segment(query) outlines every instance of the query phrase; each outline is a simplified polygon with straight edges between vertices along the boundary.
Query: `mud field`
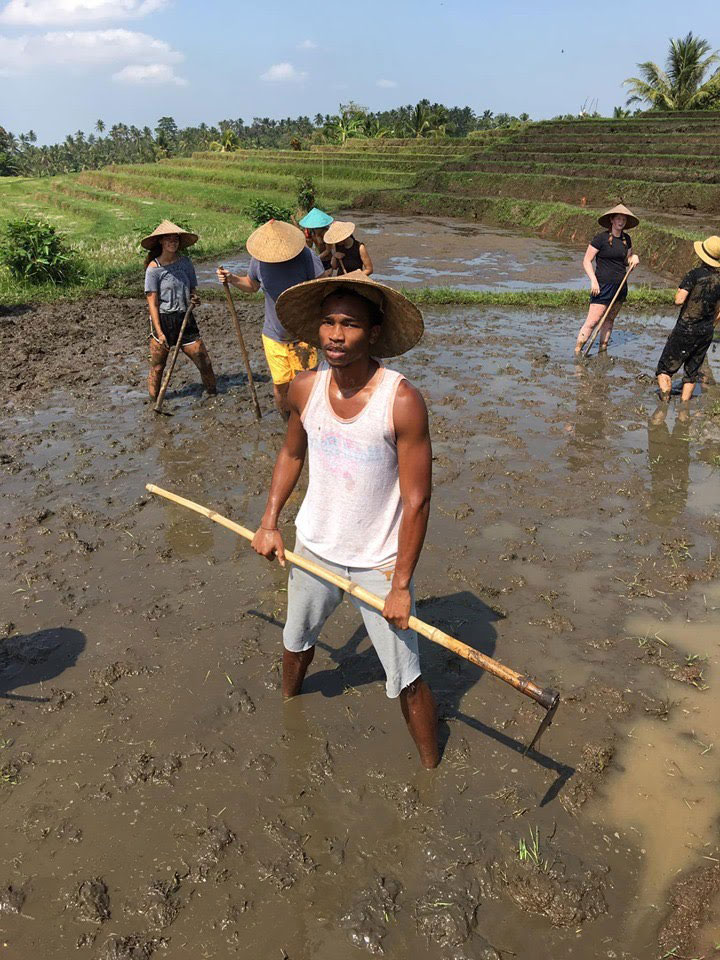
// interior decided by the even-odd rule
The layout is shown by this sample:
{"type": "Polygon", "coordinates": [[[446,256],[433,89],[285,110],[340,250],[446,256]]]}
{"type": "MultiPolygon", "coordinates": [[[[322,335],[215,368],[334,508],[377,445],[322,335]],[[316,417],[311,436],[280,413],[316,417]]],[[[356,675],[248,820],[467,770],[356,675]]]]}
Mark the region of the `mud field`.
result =
{"type": "MultiPolygon", "coordinates": [[[[472,290],[585,289],[589,284],[581,266],[585,248],[579,245],[576,249],[531,235],[523,236],[516,231],[448,218],[408,216],[357,211],[342,211],[336,218],[355,221],[357,238],[366,242],[376,270],[375,276],[379,281],[412,289],[419,286],[456,286],[472,290]]],[[[641,264],[633,274],[635,284],[664,288],[669,282],[641,264]]],[[[199,286],[217,286],[215,262],[198,265],[199,286]]],[[[240,256],[228,259],[223,265],[235,272],[248,270],[249,258],[245,252],[240,256]]]]}
{"type": "Polygon", "coordinates": [[[282,434],[260,352],[259,305],[243,312],[266,419],[254,422],[232,327],[221,302],[200,308],[198,318],[219,378],[218,398],[203,397],[194,367],[181,358],[166,404],[167,416],[155,416],[145,397],[147,319],[142,301],[97,301],[1,314],[4,419],[0,679],[0,941],[6,958],[130,960],[238,957],[334,960],[380,954],[400,960],[711,957],[719,932],[718,668],[720,423],[712,391],[694,401],[689,419],[672,402],[666,421],[657,414],[651,374],[671,316],[625,315],[608,358],[579,366],[569,358],[581,315],[473,308],[428,310],[423,343],[394,364],[422,389],[429,403],[435,456],[432,519],[417,577],[420,616],[563,692],[561,709],[535,756],[522,756],[543,711],[509,688],[422,639],[423,670],[440,703],[443,761],[434,773],[420,769],[397,704],[386,700],[378,662],[349,603],[329,621],[302,696],[283,706],[278,680],[286,577],[226,530],[144,493],[149,480],[256,525],[282,434]]]}

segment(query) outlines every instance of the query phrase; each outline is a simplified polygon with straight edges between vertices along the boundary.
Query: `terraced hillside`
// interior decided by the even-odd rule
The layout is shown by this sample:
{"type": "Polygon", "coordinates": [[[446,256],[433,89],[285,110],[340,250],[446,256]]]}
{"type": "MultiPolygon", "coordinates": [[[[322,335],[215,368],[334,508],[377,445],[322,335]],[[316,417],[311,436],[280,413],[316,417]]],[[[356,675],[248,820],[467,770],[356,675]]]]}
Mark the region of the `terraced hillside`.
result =
{"type": "Polygon", "coordinates": [[[606,120],[555,121],[533,124],[485,141],[480,150],[421,174],[413,191],[366,198],[367,202],[419,212],[436,212],[534,228],[553,237],[576,241],[593,234],[598,211],[621,200],[639,213],[643,221],[635,236],[647,263],[674,274],[693,258],[686,240],[720,231],[720,171],[716,162],[720,152],[720,113],[693,113],[661,117],[648,115],[616,121],[606,120]]]}

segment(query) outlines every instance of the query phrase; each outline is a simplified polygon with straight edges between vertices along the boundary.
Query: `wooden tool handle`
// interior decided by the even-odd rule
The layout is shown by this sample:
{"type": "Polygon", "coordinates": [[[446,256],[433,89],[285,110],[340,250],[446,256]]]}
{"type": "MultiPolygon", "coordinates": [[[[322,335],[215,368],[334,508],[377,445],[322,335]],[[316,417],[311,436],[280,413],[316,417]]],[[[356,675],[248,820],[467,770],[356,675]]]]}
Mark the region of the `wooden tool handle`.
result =
{"type": "MultiPolygon", "coordinates": [[[[489,657],[416,617],[412,616],[409,621],[409,626],[430,640],[443,646],[511,685],[548,709],[556,703],[558,696],[556,691],[539,687],[534,681],[489,657]]],[[[349,594],[380,611],[384,610],[384,600],[350,580],[286,549],[285,557],[291,563],[333,584],[349,594]]],[[[255,532],[199,504],[152,484],[146,484],[147,490],[200,514],[214,521],[250,541],[254,538],[255,532]]]]}
{"type": "Polygon", "coordinates": [[[233,299],[229,289],[229,285],[226,279],[223,284],[227,302],[234,322],[246,371],[248,378],[248,382],[255,414],[257,420],[261,419],[262,415],[257,396],[248,354],[239,320],[233,299]]]}
{"type": "Polygon", "coordinates": [[[619,294],[626,282],[633,267],[628,267],[622,282],[618,288],[607,309],[593,331],[591,336],[588,340],[585,349],[585,356],[588,356],[594,342],[606,318],[609,314],[616,301],[619,294]]]}
{"type": "Polygon", "coordinates": [[[173,349],[167,371],[156,400],[154,408],[155,412],[161,412],[161,410],[178,355],[182,345],[182,340],[188,321],[193,309],[193,305],[191,300],[184,317],[178,335],[177,341],[173,349]]]}

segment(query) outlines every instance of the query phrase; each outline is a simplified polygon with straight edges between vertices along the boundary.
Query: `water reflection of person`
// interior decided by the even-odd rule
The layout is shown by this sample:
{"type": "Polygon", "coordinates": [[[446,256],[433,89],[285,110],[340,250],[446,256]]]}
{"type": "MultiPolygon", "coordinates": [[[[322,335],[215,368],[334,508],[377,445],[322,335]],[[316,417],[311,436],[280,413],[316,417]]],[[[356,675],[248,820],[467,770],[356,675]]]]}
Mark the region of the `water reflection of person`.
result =
{"type": "Polygon", "coordinates": [[[583,364],[577,364],[575,371],[578,387],[576,398],[574,422],[566,423],[565,429],[569,436],[570,465],[577,467],[584,466],[586,457],[596,457],[598,446],[602,449],[604,458],[607,436],[611,423],[608,414],[608,405],[610,393],[610,382],[605,374],[611,362],[607,357],[599,358],[591,370],[583,364]]]}
{"type": "Polygon", "coordinates": [[[648,423],[648,460],[651,478],[651,494],[648,510],[649,520],[666,526],[678,518],[685,508],[687,502],[689,483],[690,453],[689,435],[690,425],[689,411],[679,408],[672,431],[669,430],[666,421],[669,406],[662,402],[650,417],[648,423]]]}

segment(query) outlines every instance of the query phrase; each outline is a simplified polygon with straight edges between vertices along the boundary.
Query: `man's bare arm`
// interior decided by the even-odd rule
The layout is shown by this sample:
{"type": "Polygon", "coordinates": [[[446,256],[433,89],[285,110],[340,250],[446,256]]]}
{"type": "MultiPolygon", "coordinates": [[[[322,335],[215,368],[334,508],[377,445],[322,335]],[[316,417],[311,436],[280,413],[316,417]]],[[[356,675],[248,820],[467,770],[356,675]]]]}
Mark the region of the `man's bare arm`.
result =
{"type": "Polygon", "coordinates": [[[247,275],[244,276],[236,275],[227,270],[223,267],[219,267],[216,271],[218,279],[221,283],[227,283],[246,293],[252,293],[257,292],[260,288],[260,284],[256,281],[247,275]]]}
{"type": "Polygon", "coordinates": [[[281,564],[285,566],[284,545],[277,524],[282,509],[298,481],[305,459],[307,447],[307,436],[300,417],[311,388],[314,372],[307,372],[297,376],[290,386],[288,394],[288,402],[290,413],[285,440],[275,464],[265,510],[259,527],[252,541],[252,548],[271,561],[277,556],[281,564]]]}
{"type": "Polygon", "coordinates": [[[400,489],[403,507],[403,515],[400,527],[397,560],[390,593],[387,595],[383,615],[399,629],[407,629],[411,605],[409,586],[423,546],[429,515],[432,479],[432,455],[426,406],[420,393],[405,380],[398,388],[393,411],[397,445],[400,489]]]}

